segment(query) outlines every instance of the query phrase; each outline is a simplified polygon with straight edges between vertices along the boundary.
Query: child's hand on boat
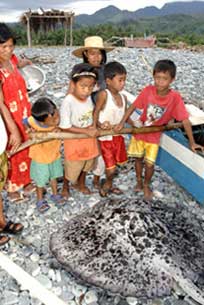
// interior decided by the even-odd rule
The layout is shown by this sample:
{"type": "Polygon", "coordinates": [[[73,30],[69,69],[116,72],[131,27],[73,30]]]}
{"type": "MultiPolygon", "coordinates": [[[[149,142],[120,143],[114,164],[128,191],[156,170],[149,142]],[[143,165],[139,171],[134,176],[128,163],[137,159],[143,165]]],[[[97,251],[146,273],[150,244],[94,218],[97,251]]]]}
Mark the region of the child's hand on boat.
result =
{"type": "Polygon", "coordinates": [[[191,150],[194,152],[198,152],[199,151],[203,152],[204,151],[204,147],[198,144],[194,143],[190,145],[191,150]]]}

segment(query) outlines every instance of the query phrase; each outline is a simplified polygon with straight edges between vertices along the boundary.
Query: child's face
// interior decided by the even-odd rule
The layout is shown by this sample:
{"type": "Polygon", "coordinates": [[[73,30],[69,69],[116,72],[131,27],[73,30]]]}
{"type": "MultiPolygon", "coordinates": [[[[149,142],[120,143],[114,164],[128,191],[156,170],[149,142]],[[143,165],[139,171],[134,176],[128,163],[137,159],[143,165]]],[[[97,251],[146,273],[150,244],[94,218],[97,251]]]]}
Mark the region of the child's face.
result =
{"type": "Polygon", "coordinates": [[[79,100],[84,101],[90,96],[96,83],[95,79],[92,77],[81,77],[75,84],[74,82],[74,87],[73,92],[72,94],[79,100]]]}
{"type": "Polygon", "coordinates": [[[89,64],[95,67],[99,67],[101,64],[102,58],[102,54],[100,50],[101,49],[96,49],[92,48],[94,49],[90,49],[86,51],[85,50],[86,57],[87,55],[88,62],[89,64]]]}
{"type": "Polygon", "coordinates": [[[14,47],[13,39],[12,38],[8,39],[5,43],[1,43],[0,46],[0,62],[4,62],[5,61],[10,60],[11,56],[12,56],[13,52],[15,45],[14,47]]]}
{"type": "Polygon", "coordinates": [[[126,78],[126,74],[118,74],[112,79],[107,78],[106,81],[106,82],[108,89],[118,92],[122,90],[123,90],[124,86],[125,86],[126,78]]]}
{"type": "Polygon", "coordinates": [[[154,83],[157,90],[157,94],[163,96],[167,94],[169,90],[170,85],[173,81],[175,79],[173,79],[168,71],[164,72],[156,72],[153,77],[154,77],[154,83]]]}
{"type": "Polygon", "coordinates": [[[44,124],[50,127],[57,127],[59,124],[60,119],[59,112],[56,108],[55,111],[53,115],[49,114],[47,118],[44,120],[44,124]]]}

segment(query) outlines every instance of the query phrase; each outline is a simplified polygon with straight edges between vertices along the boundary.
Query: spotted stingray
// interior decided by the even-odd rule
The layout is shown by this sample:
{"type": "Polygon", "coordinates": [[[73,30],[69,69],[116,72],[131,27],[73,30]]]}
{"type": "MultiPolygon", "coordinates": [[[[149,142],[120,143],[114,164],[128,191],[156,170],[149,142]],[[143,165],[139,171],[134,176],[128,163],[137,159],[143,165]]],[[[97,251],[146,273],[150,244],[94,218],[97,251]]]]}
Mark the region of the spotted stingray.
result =
{"type": "Polygon", "coordinates": [[[191,215],[178,208],[172,208],[158,202],[151,206],[139,199],[111,200],[100,202],[91,209],[73,217],[57,232],[51,236],[50,249],[58,261],[70,272],[85,283],[97,286],[123,296],[145,297],[149,298],[160,297],[170,295],[175,283],[182,288],[184,292],[199,303],[204,305],[204,300],[202,275],[204,270],[204,237],[202,223],[196,220],[191,223],[191,215]]]}

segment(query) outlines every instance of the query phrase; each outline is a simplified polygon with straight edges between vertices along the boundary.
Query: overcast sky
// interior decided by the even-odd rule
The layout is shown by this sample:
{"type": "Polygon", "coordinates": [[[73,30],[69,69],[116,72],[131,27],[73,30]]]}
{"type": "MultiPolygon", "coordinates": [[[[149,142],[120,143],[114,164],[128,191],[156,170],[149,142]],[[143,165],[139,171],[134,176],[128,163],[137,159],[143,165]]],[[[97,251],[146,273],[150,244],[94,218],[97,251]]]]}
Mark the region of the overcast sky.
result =
{"type": "Polygon", "coordinates": [[[113,5],[121,9],[126,9],[130,11],[134,11],[140,8],[144,8],[144,7],[153,5],[160,9],[164,4],[168,2],[183,1],[192,1],[190,0],[130,0],[88,0],[90,1],[84,0],[46,0],[48,1],[42,0],[0,0],[0,22],[18,22],[20,17],[22,13],[26,11],[30,8],[32,10],[37,10],[40,6],[44,9],[49,9],[70,10],[74,11],[76,15],[84,13],[88,14],[92,14],[96,11],[100,9],[109,5],[113,5]]]}

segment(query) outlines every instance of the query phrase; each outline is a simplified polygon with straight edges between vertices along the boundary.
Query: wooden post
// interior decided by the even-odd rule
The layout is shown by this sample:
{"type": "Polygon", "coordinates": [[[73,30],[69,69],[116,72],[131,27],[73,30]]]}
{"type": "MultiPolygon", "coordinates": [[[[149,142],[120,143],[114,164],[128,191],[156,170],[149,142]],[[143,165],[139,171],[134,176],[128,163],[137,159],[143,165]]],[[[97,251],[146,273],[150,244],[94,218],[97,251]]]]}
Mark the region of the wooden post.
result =
{"type": "Polygon", "coordinates": [[[66,12],[65,14],[65,21],[64,25],[65,23],[64,28],[64,46],[68,45],[67,44],[67,33],[68,21],[68,17],[66,12]]]}
{"type": "Polygon", "coordinates": [[[72,30],[73,20],[73,16],[71,13],[70,18],[70,47],[72,47],[73,43],[73,35],[72,30]]]}
{"type": "Polygon", "coordinates": [[[25,14],[27,22],[27,37],[28,47],[30,48],[32,46],[31,39],[30,22],[30,14],[25,14]]]}

